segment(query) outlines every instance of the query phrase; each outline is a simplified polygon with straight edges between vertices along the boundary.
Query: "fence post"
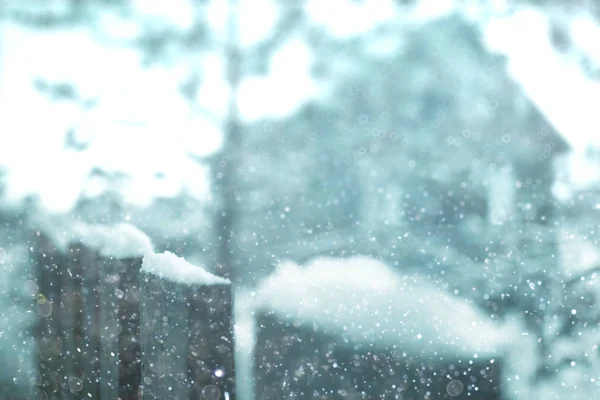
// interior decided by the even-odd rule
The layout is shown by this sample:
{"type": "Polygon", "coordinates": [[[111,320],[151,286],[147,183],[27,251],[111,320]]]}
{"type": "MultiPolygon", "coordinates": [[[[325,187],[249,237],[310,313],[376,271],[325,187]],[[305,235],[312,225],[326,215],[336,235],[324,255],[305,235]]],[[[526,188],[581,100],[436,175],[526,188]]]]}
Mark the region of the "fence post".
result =
{"type": "Polygon", "coordinates": [[[62,338],[62,370],[64,382],[62,383],[63,389],[63,398],[74,398],[80,396],[77,392],[81,387],[81,382],[77,367],[77,356],[76,333],[78,308],[78,304],[80,299],[81,281],[76,267],[65,255],[61,255],[62,260],[57,264],[58,278],[60,301],[56,310],[59,319],[60,331],[62,338]]]}
{"type": "Polygon", "coordinates": [[[44,392],[49,398],[90,398],[131,400],[138,398],[141,381],[141,369],[139,341],[139,271],[142,259],[141,254],[152,246],[150,240],[134,227],[124,224],[108,227],[100,225],[92,226],[81,224],[73,227],[67,250],[58,250],[56,242],[38,231],[34,237],[35,261],[38,271],[39,290],[35,298],[38,317],[37,330],[35,334],[40,377],[39,390],[44,392]]]}
{"type": "Polygon", "coordinates": [[[231,306],[231,293],[229,281],[215,276],[198,267],[192,265],[171,253],[166,252],[161,254],[145,254],[140,277],[140,300],[143,398],[147,400],[178,399],[183,400],[201,398],[213,400],[234,398],[233,336],[231,306]]]}
{"type": "Polygon", "coordinates": [[[235,399],[236,388],[235,379],[234,350],[233,314],[231,285],[207,285],[191,287],[188,293],[188,304],[190,304],[188,325],[191,332],[188,354],[188,376],[193,387],[190,399],[204,398],[217,400],[216,394],[220,394],[222,398],[235,399]]]}
{"type": "Polygon", "coordinates": [[[49,238],[41,234],[36,234],[33,240],[35,244],[35,264],[38,268],[39,290],[36,296],[36,308],[38,319],[36,334],[37,359],[39,363],[40,380],[40,388],[50,399],[57,398],[69,398],[68,378],[74,374],[73,354],[69,342],[70,336],[64,336],[70,325],[74,323],[74,315],[68,313],[73,310],[68,298],[69,288],[63,286],[67,276],[66,260],[49,238]]]}
{"type": "Polygon", "coordinates": [[[186,326],[186,317],[183,313],[187,310],[184,290],[175,283],[167,281],[154,275],[141,272],[141,328],[143,391],[144,399],[184,399],[188,389],[186,362],[187,358],[185,353],[189,332],[186,326]]]}
{"type": "Polygon", "coordinates": [[[119,305],[117,325],[118,335],[119,364],[119,397],[124,400],[140,399],[141,375],[140,321],[140,270],[142,262],[142,257],[120,259],[119,267],[121,272],[118,289],[115,290],[119,305]]]}
{"type": "Polygon", "coordinates": [[[120,398],[125,400],[137,398],[141,379],[139,356],[139,270],[141,266],[141,257],[132,257],[120,259],[102,254],[96,250],[78,243],[70,245],[71,262],[69,271],[76,273],[81,277],[77,305],[80,311],[73,332],[77,349],[77,362],[78,374],[73,376],[69,383],[71,391],[76,393],[82,391],[86,397],[105,399],[120,398]]]}
{"type": "Polygon", "coordinates": [[[119,357],[119,324],[118,319],[119,315],[120,303],[117,295],[119,288],[120,272],[121,274],[120,261],[113,258],[100,259],[99,269],[100,279],[98,291],[99,319],[99,352],[100,374],[99,389],[100,399],[115,399],[119,397],[119,366],[120,362],[119,357]]]}
{"type": "Polygon", "coordinates": [[[70,251],[73,255],[74,262],[76,262],[81,273],[81,323],[80,327],[81,339],[79,350],[81,363],[83,367],[82,372],[81,389],[76,386],[80,383],[73,379],[72,382],[74,390],[81,390],[87,396],[93,398],[99,398],[98,382],[100,378],[99,373],[100,369],[99,344],[99,315],[98,292],[100,285],[100,270],[101,262],[98,258],[97,254],[80,243],[73,243],[70,247],[70,251]]]}

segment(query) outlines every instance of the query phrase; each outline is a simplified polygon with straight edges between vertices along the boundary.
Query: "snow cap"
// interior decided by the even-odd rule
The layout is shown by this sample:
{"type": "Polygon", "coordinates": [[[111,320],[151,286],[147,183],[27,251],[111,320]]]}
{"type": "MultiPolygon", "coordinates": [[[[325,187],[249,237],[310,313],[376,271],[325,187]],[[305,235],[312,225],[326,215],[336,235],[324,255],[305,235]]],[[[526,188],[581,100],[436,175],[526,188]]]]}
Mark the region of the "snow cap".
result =
{"type": "Polygon", "coordinates": [[[164,278],[177,283],[189,284],[212,285],[217,285],[222,284],[227,285],[231,284],[230,280],[217,276],[207,271],[203,267],[193,265],[184,259],[170,252],[166,251],[160,254],[152,253],[146,253],[143,258],[142,271],[148,273],[164,278]]]}
{"type": "Polygon", "coordinates": [[[96,225],[89,225],[80,223],[73,225],[72,236],[88,247],[97,250],[103,257],[111,257],[119,259],[140,257],[147,253],[153,252],[153,246],[149,237],[143,232],[131,224],[123,223],[116,224],[112,226],[96,225]]]}
{"type": "Polygon", "coordinates": [[[279,318],[310,326],[316,326],[332,335],[343,337],[354,343],[361,343],[383,347],[395,346],[412,355],[439,358],[445,355],[457,356],[494,355],[506,346],[503,328],[465,300],[447,293],[442,287],[421,276],[400,274],[380,261],[362,256],[343,259],[326,257],[316,258],[303,267],[288,261],[279,266],[276,272],[260,284],[256,292],[254,307],[260,311],[273,314],[279,318]]]}

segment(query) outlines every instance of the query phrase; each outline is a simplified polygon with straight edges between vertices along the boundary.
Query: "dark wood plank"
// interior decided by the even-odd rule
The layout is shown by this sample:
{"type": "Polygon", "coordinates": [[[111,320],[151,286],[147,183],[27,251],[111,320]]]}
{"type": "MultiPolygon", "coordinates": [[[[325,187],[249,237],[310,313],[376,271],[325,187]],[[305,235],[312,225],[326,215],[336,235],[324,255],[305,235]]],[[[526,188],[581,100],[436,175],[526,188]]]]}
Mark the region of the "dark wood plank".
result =
{"type": "Polygon", "coordinates": [[[400,347],[383,349],[364,344],[348,343],[342,338],[334,337],[318,331],[318,327],[276,319],[274,315],[262,314],[257,319],[258,332],[255,353],[255,397],[261,399],[301,398],[338,399],[445,399],[462,398],[491,400],[502,398],[500,384],[501,364],[498,360],[480,359],[431,360],[414,358],[406,355],[400,347]]]}

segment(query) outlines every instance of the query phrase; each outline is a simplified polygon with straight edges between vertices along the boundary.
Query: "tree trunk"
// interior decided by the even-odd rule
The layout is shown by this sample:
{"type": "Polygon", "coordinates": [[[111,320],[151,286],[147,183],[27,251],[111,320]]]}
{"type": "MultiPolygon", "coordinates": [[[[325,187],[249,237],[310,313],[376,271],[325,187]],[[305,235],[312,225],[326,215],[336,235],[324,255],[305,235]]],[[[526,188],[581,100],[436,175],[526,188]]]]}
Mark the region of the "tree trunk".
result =
{"type": "Polygon", "coordinates": [[[237,104],[237,93],[240,80],[240,51],[238,46],[237,29],[237,0],[229,0],[228,35],[226,49],[227,75],[230,89],[227,120],[224,129],[224,142],[223,147],[214,167],[214,183],[221,201],[221,207],[217,215],[216,224],[216,234],[218,242],[217,259],[217,273],[235,282],[235,268],[239,267],[234,248],[235,225],[239,211],[241,199],[239,193],[236,189],[237,183],[236,169],[240,155],[241,129],[237,104]]]}

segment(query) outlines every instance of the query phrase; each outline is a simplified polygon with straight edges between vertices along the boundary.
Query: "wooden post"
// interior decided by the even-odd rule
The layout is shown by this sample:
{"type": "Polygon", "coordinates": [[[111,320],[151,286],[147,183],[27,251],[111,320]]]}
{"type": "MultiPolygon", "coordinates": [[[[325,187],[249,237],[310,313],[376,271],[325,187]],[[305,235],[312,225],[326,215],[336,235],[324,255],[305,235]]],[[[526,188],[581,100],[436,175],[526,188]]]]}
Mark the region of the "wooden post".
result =
{"type": "Polygon", "coordinates": [[[80,298],[78,302],[79,312],[74,333],[76,350],[78,355],[76,363],[80,369],[68,382],[71,391],[78,395],[83,392],[84,396],[103,399],[118,398],[125,400],[137,398],[141,380],[139,338],[139,270],[141,266],[141,258],[119,259],[103,256],[96,251],[79,244],[73,244],[69,250],[73,260],[72,267],[81,277],[80,298]]]}
{"type": "Polygon", "coordinates": [[[39,289],[35,299],[35,308],[38,318],[36,333],[37,360],[41,379],[39,390],[45,394],[49,399],[60,398],[68,398],[68,391],[66,385],[68,371],[65,371],[65,365],[62,360],[65,354],[64,349],[65,341],[63,336],[64,330],[61,325],[64,314],[61,309],[61,300],[65,298],[61,293],[62,274],[65,262],[49,238],[42,235],[36,235],[34,239],[34,262],[38,270],[38,283],[39,289]]]}
{"type": "MultiPolygon", "coordinates": [[[[38,273],[37,282],[32,283],[37,291],[34,307],[39,317],[35,334],[39,370],[29,372],[38,387],[39,396],[58,399],[93,398],[131,400],[140,397],[141,376],[139,276],[142,261],[140,249],[128,248],[123,252],[119,249],[119,238],[115,239],[116,246],[110,247],[111,239],[101,228],[91,231],[88,240],[71,242],[66,253],[62,254],[49,238],[39,233],[33,237],[34,259],[38,273]],[[121,254],[129,258],[117,258],[121,254]],[[115,257],[109,255],[116,252],[115,257]]],[[[137,231],[117,227],[115,232],[123,236],[129,246],[152,246],[137,231]]],[[[84,234],[89,234],[88,229],[83,229],[84,234]]]]}
{"type": "Polygon", "coordinates": [[[363,343],[353,343],[342,337],[334,337],[320,330],[319,326],[308,321],[292,321],[282,320],[269,313],[261,313],[257,320],[257,345],[255,349],[256,364],[255,368],[256,398],[265,399],[279,399],[291,396],[297,398],[310,398],[445,399],[461,398],[478,399],[501,399],[500,377],[501,365],[500,360],[482,359],[423,359],[407,356],[400,345],[383,348],[375,346],[376,340],[370,345],[363,343]]]}
{"type": "MultiPolygon", "coordinates": [[[[142,367],[142,390],[144,399],[206,399],[210,400],[227,399],[235,399],[233,348],[233,334],[231,296],[231,287],[225,280],[212,276],[218,281],[208,282],[201,279],[211,275],[197,267],[185,264],[184,267],[195,274],[200,271],[201,278],[188,280],[142,269],[140,276],[140,296],[142,367]]],[[[151,263],[171,262],[175,260],[179,265],[167,265],[166,269],[176,269],[186,262],[171,254],[155,255],[151,263]]]]}
{"type": "Polygon", "coordinates": [[[183,286],[143,271],[140,275],[141,297],[140,301],[141,325],[142,375],[143,398],[160,400],[165,399],[186,399],[190,390],[187,378],[187,351],[189,331],[186,321],[187,304],[183,286]]]}
{"type": "Polygon", "coordinates": [[[120,261],[120,280],[116,296],[119,301],[118,325],[119,361],[119,397],[123,400],[140,399],[141,375],[140,320],[140,270],[142,262],[142,257],[124,259],[120,261]]]}
{"type": "Polygon", "coordinates": [[[81,304],[82,324],[81,330],[82,334],[81,342],[82,346],[79,351],[81,352],[81,363],[83,367],[81,382],[77,382],[74,378],[72,381],[74,391],[80,388],[76,385],[81,384],[84,395],[93,398],[99,398],[98,384],[100,377],[99,373],[100,369],[99,345],[99,315],[98,290],[100,287],[100,278],[101,262],[98,258],[96,253],[80,244],[75,244],[70,247],[71,252],[78,263],[81,271],[82,281],[81,286],[82,300],[81,304]]]}
{"type": "Polygon", "coordinates": [[[234,337],[232,320],[233,315],[231,286],[227,285],[190,287],[188,291],[188,302],[190,306],[188,318],[188,325],[191,333],[188,354],[188,376],[193,387],[189,400],[200,398],[214,398],[215,394],[220,393],[222,398],[235,399],[234,337]]]}
{"type": "Polygon", "coordinates": [[[99,270],[100,277],[98,290],[99,320],[99,362],[100,366],[99,387],[100,399],[115,399],[119,397],[119,323],[118,321],[120,304],[117,296],[119,288],[119,283],[121,271],[120,269],[121,261],[111,258],[100,259],[99,270]]]}
{"type": "Polygon", "coordinates": [[[77,369],[77,347],[75,337],[77,322],[77,318],[81,287],[80,285],[81,281],[78,276],[79,268],[66,257],[65,256],[57,266],[60,299],[59,307],[55,310],[59,318],[60,332],[62,339],[61,369],[62,373],[61,382],[63,398],[76,398],[80,396],[79,392],[82,388],[80,376],[77,369]]]}

